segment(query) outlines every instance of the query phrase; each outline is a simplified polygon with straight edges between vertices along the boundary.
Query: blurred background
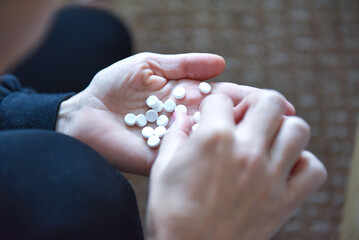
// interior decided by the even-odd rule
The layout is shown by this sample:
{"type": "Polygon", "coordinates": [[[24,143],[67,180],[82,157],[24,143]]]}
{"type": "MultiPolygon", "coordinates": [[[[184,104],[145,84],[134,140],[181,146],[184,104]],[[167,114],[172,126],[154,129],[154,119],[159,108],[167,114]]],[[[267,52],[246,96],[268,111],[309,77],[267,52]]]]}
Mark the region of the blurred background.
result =
{"type": "MultiPolygon", "coordinates": [[[[353,149],[353,144],[359,109],[359,0],[224,0],[220,1],[214,0],[154,0],[150,1],[136,0],[117,0],[102,3],[101,7],[112,12],[117,17],[122,19],[131,33],[135,53],[146,51],[161,53],[206,52],[221,54],[226,60],[227,64],[225,73],[213,81],[228,81],[263,88],[270,88],[280,91],[296,106],[297,114],[306,120],[312,127],[312,138],[309,147],[324,163],[328,170],[328,179],[324,186],[306,201],[304,205],[276,236],[274,240],[336,240],[338,236],[347,180],[353,149]]],[[[126,175],[134,186],[138,199],[139,207],[144,220],[147,200],[148,186],[148,178],[126,175]]],[[[109,35],[95,31],[95,35],[104,38],[109,35]]],[[[96,52],[86,60],[94,59],[101,54],[96,52]]],[[[112,42],[113,45],[107,45],[110,51],[116,47],[117,42],[112,42]]],[[[87,38],[77,41],[81,47],[87,38]]],[[[73,26],[76,21],[68,20],[73,26]]],[[[94,25],[88,24],[89,31],[94,25]]],[[[63,79],[67,78],[55,73],[63,79]]],[[[32,81],[37,77],[31,77],[32,81]]]]}
{"type": "MultiPolygon", "coordinates": [[[[229,81],[258,87],[275,89],[281,92],[296,106],[297,114],[309,122],[312,128],[312,138],[309,147],[324,163],[328,170],[328,179],[324,186],[307,201],[300,210],[281,230],[274,239],[279,240],[321,240],[338,239],[338,235],[348,173],[352,156],[354,135],[358,118],[359,106],[359,1],[353,0],[236,0],[184,0],[180,1],[170,0],[154,0],[150,1],[136,0],[116,0],[107,6],[125,21],[133,35],[135,52],[148,51],[162,53],[207,52],[220,54],[227,60],[226,72],[214,81],[229,81]]],[[[147,197],[147,178],[128,176],[136,189],[140,209],[144,216],[147,197]]]]}

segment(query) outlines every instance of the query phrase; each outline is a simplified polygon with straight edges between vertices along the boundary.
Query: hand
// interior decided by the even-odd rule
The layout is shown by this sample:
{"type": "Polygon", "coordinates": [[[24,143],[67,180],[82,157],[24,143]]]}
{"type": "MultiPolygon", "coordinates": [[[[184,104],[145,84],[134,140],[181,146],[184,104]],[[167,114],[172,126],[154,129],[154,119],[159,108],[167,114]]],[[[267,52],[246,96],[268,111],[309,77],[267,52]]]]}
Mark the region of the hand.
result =
{"type": "MultiPolygon", "coordinates": [[[[224,71],[225,63],[222,57],[210,54],[193,54],[165,55],[146,53],[141,53],[118,62],[99,72],[88,87],[83,91],[62,103],[59,112],[56,130],[76,138],[91,146],[122,171],[145,175],[149,174],[152,164],[158,153],[158,149],[150,149],[141,135],[141,127],[129,127],[124,124],[124,116],[128,113],[145,113],[148,109],[144,102],[149,95],[155,95],[164,100],[171,98],[171,91],[175,85],[183,85],[189,94],[180,102],[189,107],[189,114],[193,114],[197,110],[204,96],[198,90],[199,81],[205,80],[215,77],[224,71]]],[[[253,92],[266,92],[255,88],[226,83],[212,83],[212,93],[221,93],[230,97],[236,107],[236,116],[239,120],[244,108],[244,104],[239,104],[244,97],[253,92]]],[[[289,115],[294,113],[294,107],[286,101],[286,110],[289,115]]]]}
{"type": "Polygon", "coordinates": [[[302,202],[326,180],[326,170],[319,160],[312,154],[303,150],[307,145],[310,134],[309,126],[299,117],[285,117],[285,101],[280,95],[269,92],[265,94],[253,94],[247,97],[243,101],[247,107],[243,118],[238,124],[234,121],[233,103],[229,98],[222,95],[211,95],[203,100],[200,125],[195,132],[190,133],[191,124],[187,116],[177,111],[175,121],[163,140],[158,157],[153,166],[150,179],[150,192],[147,217],[149,239],[226,239],[259,240],[271,238],[285,222],[291,217],[302,202]]]}

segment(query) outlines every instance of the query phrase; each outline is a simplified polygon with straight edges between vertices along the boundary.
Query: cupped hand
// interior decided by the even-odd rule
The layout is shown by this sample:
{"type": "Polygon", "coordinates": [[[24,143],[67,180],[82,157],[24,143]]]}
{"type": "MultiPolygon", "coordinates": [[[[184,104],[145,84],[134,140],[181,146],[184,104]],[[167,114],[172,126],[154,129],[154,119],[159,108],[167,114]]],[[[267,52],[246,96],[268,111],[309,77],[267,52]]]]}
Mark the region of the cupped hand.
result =
{"type": "MultiPolygon", "coordinates": [[[[171,92],[175,85],[183,85],[187,91],[187,96],[182,100],[175,100],[179,104],[187,105],[190,115],[196,111],[204,97],[198,90],[199,81],[207,80],[215,77],[223,72],[225,65],[224,59],[218,55],[193,53],[189,54],[167,55],[148,53],[141,53],[118,62],[99,72],[85,90],[65,101],[61,105],[57,125],[57,131],[74,137],[84,142],[92,147],[122,171],[144,175],[148,175],[159,150],[149,148],[141,134],[141,128],[136,126],[130,127],[126,126],[123,119],[127,113],[143,114],[149,109],[145,103],[148,96],[153,95],[164,101],[172,97],[171,92]]],[[[240,102],[247,95],[254,92],[266,92],[264,90],[228,83],[212,83],[212,93],[221,93],[230,97],[236,107],[236,117],[239,121],[246,106],[240,102]]],[[[294,114],[294,107],[287,102],[286,109],[288,115],[294,114]]]]}
{"type": "Polygon", "coordinates": [[[171,128],[163,140],[158,157],[153,166],[150,178],[150,192],[147,216],[148,235],[149,239],[221,239],[266,240],[271,238],[278,230],[294,213],[305,199],[325,181],[326,171],[322,163],[312,154],[304,150],[310,138],[310,129],[307,123],[298,117],[284,115],[287,106],[283,97],[275,93],[268,92],[251,94],[242,101],[246,107],[241,121],[237,123],[234,119],[233,103],[230,98],[223,95],[212,95],[204,99],[201,109],[201,121],[195,133],[190,131],[191,123],[187,115],[176,111],[176,118],[171,128]]]}

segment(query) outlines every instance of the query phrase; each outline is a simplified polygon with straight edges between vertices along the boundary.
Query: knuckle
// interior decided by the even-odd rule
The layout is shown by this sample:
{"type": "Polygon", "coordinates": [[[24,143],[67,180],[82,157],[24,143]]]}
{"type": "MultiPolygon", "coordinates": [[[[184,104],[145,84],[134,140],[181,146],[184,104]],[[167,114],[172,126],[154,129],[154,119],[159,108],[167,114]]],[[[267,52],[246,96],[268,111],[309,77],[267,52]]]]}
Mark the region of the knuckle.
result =
{"type": "Polygon", "coordinates": [[[318,168],[317,171],[318,180],[320,184],[324,183],[326,180],[328,176],[327,170],[323,167],[322,168],[318,168]]]}
{"type": "Polygon", "coordinates": [[[316,190],[321,185],[326,181],[328,173],[324,165],[323,164],[315,155],[308,151],[304,151],[302,154],[302,161],[305,161],[307,166],[306,167],[307,180],[306,185],[307,190],[306,192],[310,194],[312,192],[316,190]]]}
{"type": "Polygon", "coordinates": [[[268,90],[263,96],[263,100],[266,101],[267,101],[273,104],[282,107],[280,108],[285,108],[285,99],[283,95],[277,91],[273,90],[268,90]]]}
{"type": "Polygon", "coordinates": [[[315,176],[317,181],[320,185],[326,181],[328,174],[326,169],[322,163],[317,159],[316,158],[313,162],[312,160],[312,172],[313,176],[315,176]]]}
{"type": "Polygon", "coordinates": [[[249,165],[254,167],[255,168],[261,161],[262,163],[263,155],[263,151],[259,146],[254,144],[255,145],[250,144],[252,145],[246,145],[242,147],[243,151],[240,155],[240,160],[243,161],[247,162],[249,165]]]}
{"type": "Polygon", "coordinates": [[[283,100],[284,97],[279,91],[271,89],[269,89],[268,91],[267,89],[268,95],[270,95],[277,98],[282,98],[283,100]]]}
{"type": "Polygon", "coordinates": [[[229,127],[224,125],[217,125],[217,126],[208,131],[204,134],[203,138],[206,139],[207,144],[211,145],[224,144],[232,145],[234,142],[234,134],[232,128],[229,127]]]}
{"type": "Polygon", "coordinates": [[[301,118],[294,116],[292,117],[288,117],[287,121],[288,121],[289,126],[299,132],[300,134],[301,135],[306,137],[309,138],[311,134],[311,129],[308,123],[301,118]]]}

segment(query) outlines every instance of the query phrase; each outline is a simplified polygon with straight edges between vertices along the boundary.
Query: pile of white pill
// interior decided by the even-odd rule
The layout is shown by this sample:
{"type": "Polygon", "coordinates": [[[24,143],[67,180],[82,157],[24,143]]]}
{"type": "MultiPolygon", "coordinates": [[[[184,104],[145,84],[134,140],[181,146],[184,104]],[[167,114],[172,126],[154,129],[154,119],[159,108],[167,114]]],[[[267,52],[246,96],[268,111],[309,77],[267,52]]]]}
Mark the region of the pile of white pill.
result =
{"type": "MultiPolygon", "coordinates": [[[[181,104],[177,105],[174,101],[169,99],[163,102],[154,95],[150,95],[146,100],[146,104],[150,109],[144,114],[137,114],[129,113],[124,117],[124,121],[127,126],[132,126],[136,125],[143,128],[141,132],[143,137],[147,140],[148,147],[155,148],[160,145],[161,139],[165,134],[167,130],[166,127],[169,123],[169,119],[166,114],[161,114],[162,111],[169,113],[176,111],[182,111],[187,114],[187,107],[181,104]],[[156,123],[157,127],[153,128],[149,126],[145,126],[149,123],[156,123]]],[[[186,88],[179,86],[174,88],[172,94],[174,98],[179,100],[185,98],[186,94],[186,88]]],[[[209,94],[211,90],[211,85],[206,82],[201,82],[198,87],[199,91],[204,94],[209,94]]],[[[200,112],[196,112],[193,116],[193,119],[195,123],[192,127],[192,131],[195,131],[197,129],[200,119],[200,112]]]]}

